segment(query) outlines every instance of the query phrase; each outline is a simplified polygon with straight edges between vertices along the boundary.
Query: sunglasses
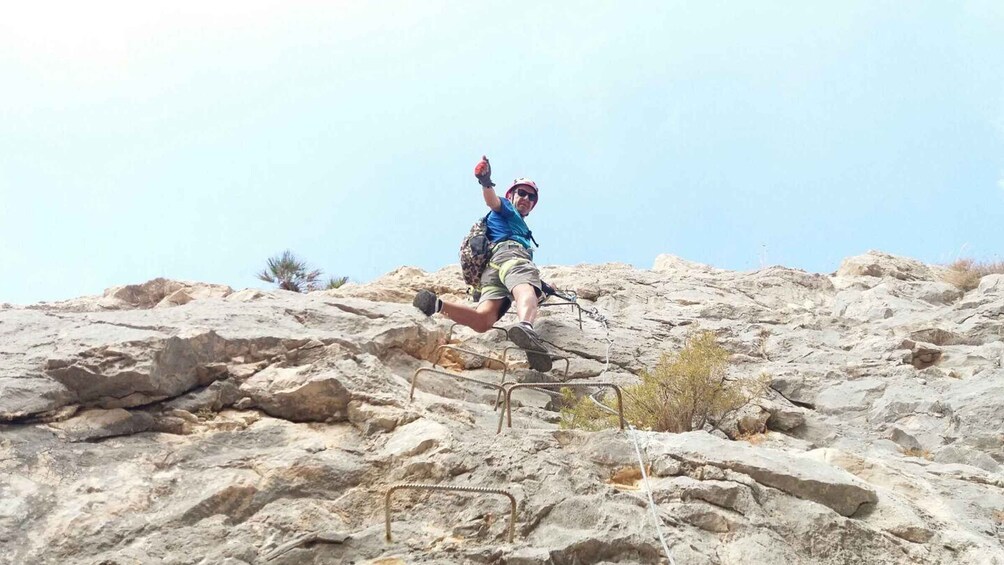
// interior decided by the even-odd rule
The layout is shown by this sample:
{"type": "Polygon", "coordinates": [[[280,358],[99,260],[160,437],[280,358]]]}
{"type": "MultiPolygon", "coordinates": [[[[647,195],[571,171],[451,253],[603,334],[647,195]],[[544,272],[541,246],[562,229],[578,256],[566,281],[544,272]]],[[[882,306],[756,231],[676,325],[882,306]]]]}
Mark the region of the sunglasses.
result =
{"type": "Polygon", "coordinates": [[[537,202],[537,194],[534,192],[530,192],[526,191],[521,188],[517,188],[515,193],[522,197],[526,198],[532,202],[537,202]]]}

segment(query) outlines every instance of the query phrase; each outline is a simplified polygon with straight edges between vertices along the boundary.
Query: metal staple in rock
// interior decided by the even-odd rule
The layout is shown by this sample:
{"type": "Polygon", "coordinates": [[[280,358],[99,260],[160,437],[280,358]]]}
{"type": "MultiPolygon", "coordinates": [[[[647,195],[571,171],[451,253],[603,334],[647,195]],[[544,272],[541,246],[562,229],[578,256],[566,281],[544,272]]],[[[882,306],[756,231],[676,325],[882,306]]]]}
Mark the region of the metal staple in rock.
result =
{"type": "Polygon", "coordinates": [[[573,301],[568,301],[564,302],[545,302],[538,305],[540,307],[551,307],[572,306],[573,311],[578,310],[578,322],[580,330],[584,329],[583,328],[582,319],[582,315],[583,309],[577,302],[573,301]]]}
{"type": "Polygon", "coordinates": [[[429,373],[436,374],[478,384],[498,390],[500,395],[504,389],[502,386],[492,383],[463,375],[449,371],[425,367],[421,367],[415,371],[413,375],[409,397],[409,402],[413,401],[418,378],[418,375],[422,373],[429,373]]]}
{"type": "Polygon", "coordinates": [[[514,538],[516,511],[516,500],[512,494],[504,490],[480,487],[458,486],[433,485],[410,483],[401,483],[389,486],[385,499],[385,515],[386,537],[388,542],[392,541],[391,530],[391,497],[394,491],[401,489],[409,489],[439,491],[453,491],[503,495],[507,497],[511,504],[507,538],[508,543],[513,543],[514,538]]]}
{"type": "Polygon", "coordinates": [[[506,418],[508,427],[512,427],[511,407],[512,399],[512,391],[518,388],[536,388],[540,389],[545,388],[582,388],[603,387],[612,388],[616,393],[618,405],[618,411],[613,413],[619,416],[620,429],[625,429],[625,421],[623,413],[622,393],[619,386],[613,383],[607,382],[590,382],[586,383],[505,383],[509,386],[502,385],[505,387],[505,394],[504,413],[500,413],[499,418],[497,433],[501,433],[503,416],[506,418]]]}

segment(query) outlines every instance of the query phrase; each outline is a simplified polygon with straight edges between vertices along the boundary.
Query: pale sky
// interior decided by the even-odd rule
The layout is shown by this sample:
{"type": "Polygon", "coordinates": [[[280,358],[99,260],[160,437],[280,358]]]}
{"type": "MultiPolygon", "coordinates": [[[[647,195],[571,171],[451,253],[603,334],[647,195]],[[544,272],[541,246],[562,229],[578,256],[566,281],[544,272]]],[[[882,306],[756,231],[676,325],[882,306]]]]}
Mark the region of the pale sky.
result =
{"type": "Polygon", "coordinates": [[[933,262],[1003,259],[1004,226],[1004,2],[868,2],[167,2],[17,3],[0,14],[0,302],[23,304],[101,293],[104,288],[158,277],[267,288],[253,277],[269,257],[288,248],[324,272],[364,282],[406,264],[432,271],[457,261],[457,246],[471,224],[486,210],[471,170],[483,152],[490,156],[499,188],[516,176],[529,176],[540,185],[541,202],[527,220],[541,246],[536,256],[540,265],[621,262],[648,269],[660,252],[737,271],[778,264],[814,272],[833,272],[843,258],[876,249],[933,262]]]}

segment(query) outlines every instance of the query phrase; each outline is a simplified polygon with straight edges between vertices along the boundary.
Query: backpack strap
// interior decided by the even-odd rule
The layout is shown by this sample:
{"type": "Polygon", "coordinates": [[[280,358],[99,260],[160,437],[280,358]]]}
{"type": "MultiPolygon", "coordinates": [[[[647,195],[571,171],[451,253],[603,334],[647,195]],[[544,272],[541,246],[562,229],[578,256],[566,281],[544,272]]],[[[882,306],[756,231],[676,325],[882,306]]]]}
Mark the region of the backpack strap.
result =
{"type": "Polygon", "coordinates": [[[528,234],[529,238],[534,244],[538,249],[540,247],[538,242],[537,242],[533,236],[532,231],[528,230],[528,234]]]}

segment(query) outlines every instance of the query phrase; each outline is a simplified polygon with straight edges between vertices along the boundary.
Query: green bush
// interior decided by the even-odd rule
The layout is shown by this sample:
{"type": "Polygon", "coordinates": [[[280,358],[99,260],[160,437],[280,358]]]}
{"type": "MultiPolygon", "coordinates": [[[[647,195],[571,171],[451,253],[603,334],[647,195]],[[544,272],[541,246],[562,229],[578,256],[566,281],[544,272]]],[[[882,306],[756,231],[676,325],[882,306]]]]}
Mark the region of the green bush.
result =
{"type": "MultiPolygon", "coordinates": [[[[691,335],[682,350],[675,354],[663,353],[653,370],[641,372],[641,383],[623,388],[625,418],[638,428],[660,431],[681,432],[702,429],[708,424],[717,426],[750,402],[765,395],[768,385],[766,374],[754,379],[728,379],[727,374],[730,354],[717,341],[713,332],[705,331],[691,335]]],[[[572,390],[564,389],[562,393],[566,408],[562,409],[561,427],[594,430],[616,426],[618,417],[609,411],[616,408],[615,399],[609,394],[601,400],[606,410],[588,397],[576,399],[572,390]]]]}

